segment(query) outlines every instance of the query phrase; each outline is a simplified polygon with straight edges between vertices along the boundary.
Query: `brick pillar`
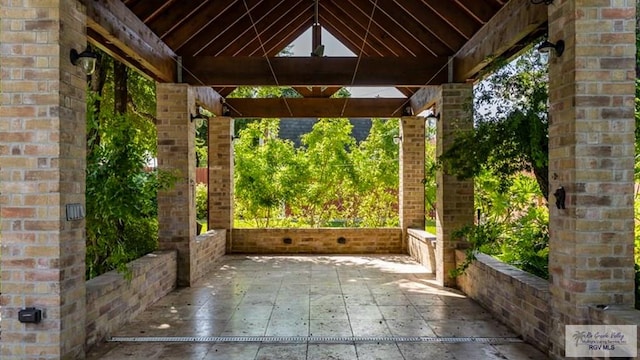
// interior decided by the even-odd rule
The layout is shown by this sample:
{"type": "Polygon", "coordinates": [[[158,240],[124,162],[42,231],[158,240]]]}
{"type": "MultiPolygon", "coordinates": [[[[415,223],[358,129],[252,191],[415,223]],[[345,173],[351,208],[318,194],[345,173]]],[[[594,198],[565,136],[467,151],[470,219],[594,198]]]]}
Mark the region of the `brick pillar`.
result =
{"type": "Polygon", "coordinates": [[[2,321],[1,359],[39,359],[84,358],[85,324],[85,220],[66,221],[66,204],[85,204],[85,173],[86,163],[85,140],[86,127],[85,102],[86,77],[79,68],[70,64],[69,53],[72,48],[82,51],[86,48],[85,10],[79,1],[67,0],[41,2],[3,1],[0,25],[0,61],[2,65],[0,103],[0,150],[1,260],[2,294],[0,298],[2,321]],[[42,309],[44,318],[40,324],[23,324],[18,321],[18,311],[26,306],[42,309]]]}
{"type": "Polygon", "coordinates": [[[173,172],[178,176],[178,180],[174,187],[158,194],[159,240],[159,246],[161,250],[172,249],[178,250],[178,286],[189,286],[191,282],[191,272],[192,259],[191,247],[195,241],[196,233],[195,184],[195,126],[190,118],[190,114],[195,113],[195,97],[187,84],[157,84],[157,103],[158,163],[159,169],[173,172]]]}
{"type": "Polygon", "coordinates": [[[550,356],[555,359],[564,357],[565,325],[588,323],[588,306],[600,304],[620,304],[631,308],[634,303],[634,191],[633,187],[634,165],[635,19],[635,1],[615,1],[597,2],[582,0],[555,1],[549,8],[549,40],[555,42],[561,39],[565,41],[565,52],[559,57],[550,53],[549,64],[550,106],[549,147],[550,193],[562,186],[566,192],[566,209],[556,209],[554,196],[550,195],[550,254],[549,258],[551,302],[550,356]]]}
{"type": "MultiPolygon", "coordinates": [[[[459,241],[452,238],[452,233],[474,222],[474,180],[458,180],[456,176],[448,175],[440,169],[437,173],[436,230],[436,280],[443,286],[456,287],[455,279],[449,276],[450,271],[456,268],[455,253],[459,241]]],[[[437,98],[437,113],[441,114],[437,125],[437,138],[436,151],[438,157],[451,145],[457,132],[473,129],[472,99],[473,95],[473,84],[443,84],[439,90],[437,98]]]]}
{"type": "Polygon", "coordinates": [[[232,137],[234,130],[234,119],[227,117],[216,117],[210,119],[208,128],[209,132],[209,145],[208,149],[209,173],[208,177],[209,181],[208,190],[209,202],[209,210],[208,227],[214,229],[227,229],[227,251],[230,251],[231,245],[231,230],[233,226],[233,154],[232,137]]]}
{"type": "Polygon", "coordinates": [[[425,119],[422,117],[402,117],[400,121],[400,134],[402,137],[400,144],[400,168],[399,195],[400,225],[403,230],[403,249],[406,249],[406,229],[413,228],[425,229],[425,223],[424,178],[425,176],[424,170],[425,154],[425,119]]]}

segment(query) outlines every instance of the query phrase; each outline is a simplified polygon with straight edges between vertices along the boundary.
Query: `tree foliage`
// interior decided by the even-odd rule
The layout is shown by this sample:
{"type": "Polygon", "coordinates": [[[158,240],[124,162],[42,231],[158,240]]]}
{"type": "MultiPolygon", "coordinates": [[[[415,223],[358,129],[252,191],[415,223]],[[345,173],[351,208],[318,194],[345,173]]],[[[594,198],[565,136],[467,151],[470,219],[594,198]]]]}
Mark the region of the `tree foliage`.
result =
{"type": "Polygon", "coordinates": [[[502,179],[503,190],[508,187],[511,175],[524,171],[533,173],[544,197],[548,198],[548,126],[547,109],[548,105],[547,68],[535,50],[532,48],[516,60],[500,69],[476,86],[474,104],[475,116],[474,120],[475,124],[473,131],[465,132],[458,135],[450,148],[441,155],[440,160],[448,173],[467,179],[475,176],[486,170],[502,179]]]}
{"type": "Polygon", "coordinates": [[[93,277],[113,269],[126,272],[126,263],[156,249],[157,245],[157,191],[171,185],[175,179],[170,175],[147,169],[147,164],[156,152],[155,111],[155,87],[153,82],[128,69],[124,69],[127,81],[119,81],[122,93],[117,105],[115,99],[115,74],[113,70],[113,60],[101,53],[101,67],[90,89],[87,99],[87,163],[86,182],[87,278],[93,277]]]}
{"type": "Polygon", "coordinates": [[[353,226],[378,226],[397,225],[398,148],[392,139],[398,132],[398,121],[374,119],[369,137],[359,145],[351,135],[352,125],[348,119],[320,119],[314,126],[311,132],[303,136],[301,148],[295,149],[292,142],[277,138],[279,120],[264,119],[246,124],[234,146],[235,154],[235,194],[236,216],[253,222],[253,226],[292,226],[294,219],[299,224],[318,227],[332,225],[353,226]]]}

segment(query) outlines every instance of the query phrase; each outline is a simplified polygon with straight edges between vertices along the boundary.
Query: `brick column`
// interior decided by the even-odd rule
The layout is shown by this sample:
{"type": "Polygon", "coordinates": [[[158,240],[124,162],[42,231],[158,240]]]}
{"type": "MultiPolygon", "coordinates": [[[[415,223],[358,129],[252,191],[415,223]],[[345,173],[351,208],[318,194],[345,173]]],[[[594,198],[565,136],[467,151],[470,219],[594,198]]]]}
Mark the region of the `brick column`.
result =
{"type": "Polygon", "coordinates": [[[632,308],[634,303],[634,191],[633,187],[634,161],[635,1],[596,2],[583,0],[555,1],[549,8],[549,40],[555,42],[561,39],[565,41],[565,52],[559,57],[550,53],[549,64],[550,105],[549,148],[550,192],[554,192],[561,186],[566,190],[566,209],[556,209],[554,196],[550,195],[550,255],[549,259],[551,302],[550,356],[555,359],[564,357],[565,325],[589,323],[588,306],[600,304],[619,304],[632,308]]]}
{"type": "Polygon", "coordinates": [[[231,247],[231,230],[233,226],[233,154],[232,137],[234,130],[234,119],[227,117],[216,117],[210,119],[208,128],[209,132],[209,145],[208,149],[209,173],[208,177],[209,181],[208,189],[209,201],[209,210],[208,227],[214,229],[227,229],[227,252],[231,247]]]}
{"type": "MultiPolygon", "coordinates": [[[[452,287],[456,286],[455,280],[449,276],[450,271],[456,268],[455,253],[459,241],[452,238],[452,233],[474,222],[474,180],[458,180],[456,176],[448,175],[440,169],[437,173],[436,230],[436,277],[439,284],[452,287]]],[[[473,129],[472,99],[473,93],[473,84],[443,84],[439,90],[437,98],[437,112],[441,115],[437,125],[437,137],[436,152],[439,157],[452,143],[457,132],[473,129]]]]}
{"type": "Polygon", "coordinates": [[[2,317],[2,335],[0,359],[39,359],[84,358],[85,324],[85,220],[66,221],[66,204],[85,204],[85,178],[86,158],[85,145],[86,121],[85,108],[86,78],[80,69],[70,64],[69,53],[72,48],[82,51],[86,48],[85,10],[79,1],[68,0],[41,2],[3,1],[0,25],[0,61],[2,65],[0,103],[0,151],[1,259],[2,294],[0,298],[2,317]],[[43,310],[42,323],[26,324],[18,322],[18,311],[26,307],[35,307],[43,310]]]}
{"type": "Polygon", "coordinates": [[[425,119],[422,117],[402,117],[400,121],[400,134],[403,140],[400,142],[399,193],[400,225],[403,230],[403,250],[407,248],[406,244],[407,242],[406,230],[409,228],[416,228],[424,230],[425,226],[424,178],[425,146],[425,119]]]}
{"type": "Polygon", "coordinates": [[[195,97],[187,84],[157,84],[157,103],[158,163],[159,169],[174,172],[178,177],[178,182],[169,190],[158,193],[159,245],[161,250],[172,249],[178,250],[178,286],[189,286],[191,282],[191,272],[192,259],[191,248],[196,238],[195,179],[195,126],[190,118],[190,114],[195,113],[195,97]]]}

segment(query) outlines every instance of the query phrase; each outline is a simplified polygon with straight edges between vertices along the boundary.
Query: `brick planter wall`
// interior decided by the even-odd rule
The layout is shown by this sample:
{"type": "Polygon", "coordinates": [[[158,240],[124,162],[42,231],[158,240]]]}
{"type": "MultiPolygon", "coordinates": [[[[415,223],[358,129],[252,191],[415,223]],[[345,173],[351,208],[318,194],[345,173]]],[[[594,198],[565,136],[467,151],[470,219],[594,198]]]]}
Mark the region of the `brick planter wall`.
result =
{"type": "Polygon", "coordinates": [[[194,259],[192,259],[192,268],[191,272],[192,276],[192,281],[197,281],[203,278],[205,275],[214,270],[216,261],[225,255],[226,239],[226,229],[219,229],[217,230],[211,230],[196,237],[195,245],[192,247],[194,259]]]}
{"type": "Polygon", "coordinates": [[[421,229],[407,229],[407,248],[410,256],[426,268],[430,273],[435,273],[436,269],[436,259],[435,255],[436,245],[436,236],[421,229]]]}
{"type": "Polygon", "coordinates": [[[138,315],[148,307],[175,288],[177,279],[177,253],[173,250],[154,252],[131,262],[129,266],[132,272],[132,278],[129,282],[120,274],[114,271],[103,274],[86,282],[86,338],[85,343],[88,348],[105,338],[114,330],[122,326],[138,315]]]}
{"type": "MultiPolygon", "coordinates": [[[[464,275],[456,277],[458,286],[463,292],[486,308],[498,319],[522,336],[524,340],[546,353],[549,346],[549,306],[550,298],[549,285],[547,281],[504,263],[490,256],[483,254],[477,254],[476,259],[467,269],[464,275]]],[[[462,263],[466,258],[463,251],[457,250],[456,255],[457,264],[462,263]]]]}
{"type": "Polygon", "coordinates": [[[347,254],[363,253],[376,254],[402,253],[402,230],[398,228],[379,228],[375,229],[365,228],[309,228],[291,229],[232,229],[231,253],[268,253],[272,254],[285,253],[347,254]],[[338,243],[338,239],[342,237],[346,240],[345,244],[338,243]],[[291,239],[291,244],[284,244],[284,238],[291,239]]]}

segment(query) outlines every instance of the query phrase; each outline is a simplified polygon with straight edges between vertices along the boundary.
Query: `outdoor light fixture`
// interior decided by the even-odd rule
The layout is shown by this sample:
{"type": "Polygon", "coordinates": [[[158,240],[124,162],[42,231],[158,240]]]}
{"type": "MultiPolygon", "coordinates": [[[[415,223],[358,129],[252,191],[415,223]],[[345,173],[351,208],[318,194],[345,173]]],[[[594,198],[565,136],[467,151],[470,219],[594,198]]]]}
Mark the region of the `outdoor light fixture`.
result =
{"type": "Polygon", "coordinates": [[[429,124],[433,126],[440,118],[440,114],[430,113],[432,114],[430,114],[426,116],[426,120],[429,124]]]}
{"type": "Polygon", "coordinates": [[[411,106],[406,106],[403,108],[402,115],[403,116],[413,116],[414,114],[413,110],[411,106]]]}
{"type": "Polygon", "coordinates": [[[191,114],[190,117],[191,122],[197,121],[196,122],[196,127],[200,127],[203,123],[204,121],[210,119],[203,112],[203,110],[199,105],[196,109],[196,113],[195,115],[191,114]]]}
{"type": "Polygon", "coordinates": [[[97,54],[91,51],[91,50],[88,46],[83,52],[79,53],[75,49],[71,49],[70,54],[70,60],[73,65],[80,65],[82,70],[85,75],[90,75],[94,73],[96,66],[97,54]]]}
{"type": "Polygon", "coordinates": [[[542,43],[542,44],[538,46],[537,50],[541,53],[549,53],[552,49],[555,50],[556,55],[559,57],[563,54],[565,48],[565,44],[563,40],[558,40],[555,44],[547,40],[542,43]]]}
{"type": "Polygon", "coordinates": [[[402,136],[400,135],[398,135],[393,137],[393,142],[396,144],[400,144],[402,141],[402,136]]]}
{"type": "Polygon", "coordinates": [[[542,4],[549,5],[553,3],[553,0],[531,0],[531,3],[535,5],[540,4],[542,4]]]}

